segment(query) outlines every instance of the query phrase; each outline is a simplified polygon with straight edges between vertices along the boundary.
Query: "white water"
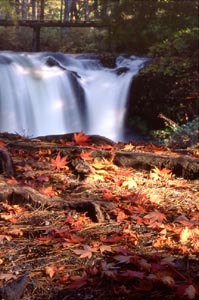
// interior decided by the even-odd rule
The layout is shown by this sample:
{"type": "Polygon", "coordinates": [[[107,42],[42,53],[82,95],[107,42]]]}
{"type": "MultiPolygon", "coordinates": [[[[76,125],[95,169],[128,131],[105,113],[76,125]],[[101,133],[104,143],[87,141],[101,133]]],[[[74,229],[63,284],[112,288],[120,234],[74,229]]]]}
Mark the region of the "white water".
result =
{"type": "Polygon", "coordinates": [[[59,53],[42,53],[38,54],[18,53],[3,51],[0,54],[0,132],[14,132],[31,137],[43,135],[59,134],[82,131],[87,134],[99,134],[108,137],[114,141],[123,140],[123,127],[129,90],[132,79],[144,65],[146,58],[131,57],[127,58],[120,56],[116,60],[116,69],[104,68],[97,57],[85,55],[78,56],[66,55],[59,53]],[[124,69],[119,72],[118,68],[128,68],[124,69]]]}

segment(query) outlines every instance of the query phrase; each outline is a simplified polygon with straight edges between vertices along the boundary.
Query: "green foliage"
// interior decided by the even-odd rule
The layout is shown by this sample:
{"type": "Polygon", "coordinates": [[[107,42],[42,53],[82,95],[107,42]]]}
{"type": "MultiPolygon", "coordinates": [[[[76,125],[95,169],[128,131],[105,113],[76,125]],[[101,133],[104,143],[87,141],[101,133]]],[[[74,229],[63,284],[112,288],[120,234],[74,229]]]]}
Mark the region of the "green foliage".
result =
{"type": "Polygon", "coordinates": [[[154,45],[150,48],[149,55],[154,58],[153,63],[148,66],[147,70],[144,70],[144,72],[153,71],[151,72],[162,73],[165,75],[172,76],[186,72],[189,69],[198,65],[198,41],[199,29],[195,27],[193,28],[188,28],[175,32],[171,38],[167,39],[160,43],[154,45]]]}
{"type": "Polygon", "coordinates": [[[199,117],[191,121],[181,125],[182,126],[176,126],[176,128],[170,127],[171,126],[164,128],[166,129],[150,131],[151,137],[156,140],[160,144],[171,147],[181,148],[194,147],[198,147],[199,143],[199,117]]]}
{"type": "Polygon", "coordinates": [[[146,1],[142,0],[138,1],[134,0],[127,0],[123,1],[120,1],[120,6],[117,6],[110,17],[114,22],[114,26],[112,28],[112,33],[111,40],[115,50],[120,52],[123,47],[123,51],[136,53],[147,53],[149,48],[153,45],[166,39],[170,39],[174,32],[179,32],[185,28],[192,28],[198,26],[198,1],[184,1],[162,0],[146,1]]]}

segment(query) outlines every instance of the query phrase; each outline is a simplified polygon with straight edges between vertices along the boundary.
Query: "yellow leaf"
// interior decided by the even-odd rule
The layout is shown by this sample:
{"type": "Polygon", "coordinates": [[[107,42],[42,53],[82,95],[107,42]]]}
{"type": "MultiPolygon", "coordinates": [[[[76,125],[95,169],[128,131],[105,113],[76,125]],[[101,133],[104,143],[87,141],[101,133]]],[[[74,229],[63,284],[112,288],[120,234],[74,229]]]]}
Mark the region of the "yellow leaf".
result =
{"type": "Polygon", "coordinates": [[[136,148],[135,146],[131,144],[128,144],[124,146],[124,150],[127,151],[131,151],[136,148]]]}
{"type": "Polygon", "coordinates": [[[186,226],[187,227],[183,228],[180,234],[180,242],[182,243],[186,243],[191,236],[192,235],[192,231],[186,226]]]}
{"type": "Polygon", "coordinates": [[[132,177],[128,177],[130,178],[126,178],[128,179],[126,180],[122,183],[122,187],[126,187],[127,189],[136,188],[137,188],[137,184],[135,180],[132,179],[132,177]]]}

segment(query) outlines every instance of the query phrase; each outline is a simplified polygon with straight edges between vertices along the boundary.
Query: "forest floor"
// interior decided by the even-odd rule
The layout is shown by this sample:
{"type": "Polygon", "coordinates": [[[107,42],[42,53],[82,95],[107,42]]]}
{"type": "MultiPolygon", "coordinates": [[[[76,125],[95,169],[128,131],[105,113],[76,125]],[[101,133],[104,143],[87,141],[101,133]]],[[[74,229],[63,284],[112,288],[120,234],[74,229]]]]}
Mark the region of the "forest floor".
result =
{"type": "MultiPolygon", "coordinates": [[[[27,139],[16,135],[0,134],[0,148],[6,149],[12,158],[15,170],[14,175],[10,177],[0,174],[0,295],[3,300],[78,300],[148,299],[159,300],[196,299],[199,295],[199,179],[190,180],[175,176],[170,169],[154,166],[149,170],[140,170],[129,167],[122,167],[113,163],[114,152],[119,148],[123,151],[133,151],[162,153],[170,150],[147,145],[141,146],[132,144],[109,144],[105,142],[100,145],[88,143],[89,137],[79,133],[70,140],[61,139],[48,141],[37,139],[27,139]],[[102,153],[110,153],[106,158],[102,153]]],[[[192,155],[198,159],[199,149],[195,149],[192,155]]]]}

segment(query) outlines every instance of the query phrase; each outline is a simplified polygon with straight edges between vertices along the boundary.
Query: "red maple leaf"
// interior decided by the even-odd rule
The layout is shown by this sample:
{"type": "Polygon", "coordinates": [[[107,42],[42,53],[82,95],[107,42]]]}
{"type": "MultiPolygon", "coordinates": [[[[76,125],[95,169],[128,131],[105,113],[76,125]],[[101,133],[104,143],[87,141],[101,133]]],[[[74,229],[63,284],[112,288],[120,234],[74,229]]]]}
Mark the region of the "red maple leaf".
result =
{"type": "Polygon", "coordinates": [[[107,237],[100,237],[100,239],[102,242],[109,243],[113,243],[123,240],[124,238],[123,236],[115,234],[112,235],[107,237]]]}
{"type": "Polygon", "coordinates": [[[94,159],[91,155],[92,153],[92,151],[86,152],[82,151],[81,153],[76,155],[76,157],[80,157],[82,159],[86,161],[90,161],[94,159]]]}
{"type": "Polygon", "coordinates": [[[58,153],[56,158],[55,159],[51,159],[51,162],[54,167],[59,170],[64,167],[69,163],[67,160],[66,156],[65,156],[61,158],[60,153],[58,153]]]}
{"type": "Polygon", "coordinates": [[[88,135],[85,135],[82,131],[78,133],[74,133],[74,139],[75,143],[79,145],[83,145],[87,144],[89,137],[88,135]]]}
{"type": "Polygon", "coordinates": [[[144,216],[144,220],[145,218],[148,222],[149,220],[149,222],[150,227],[153,223],[157,223],[162,224],[163,220],[166,220],[166,218],[165,214],[162,213],[158,211],[153,211],[155,212],[152,212],[144,216]]]}

